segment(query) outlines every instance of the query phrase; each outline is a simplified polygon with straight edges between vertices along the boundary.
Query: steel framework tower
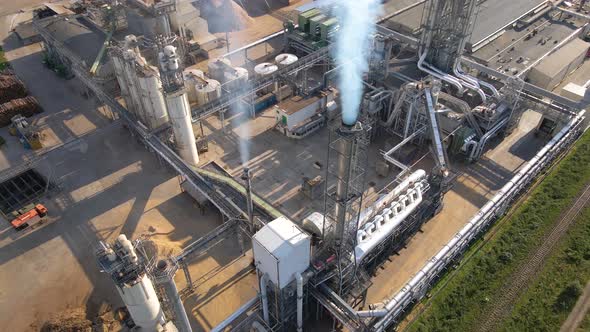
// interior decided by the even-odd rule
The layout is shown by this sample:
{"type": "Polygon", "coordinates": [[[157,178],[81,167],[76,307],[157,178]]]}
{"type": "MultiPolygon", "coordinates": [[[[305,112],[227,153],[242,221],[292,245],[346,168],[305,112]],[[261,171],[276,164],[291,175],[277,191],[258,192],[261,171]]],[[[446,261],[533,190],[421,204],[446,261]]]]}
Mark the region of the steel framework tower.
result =
{"type": "MultiPolygon", "coordinates": [[[[359,215],[362,207],[365,177],[365,166],[367,159],[368,134],[369,130],[360,121],[351,126],[343,124],[331,128],[330,133],[328,153],[327,184],[325,200],[324,244],[322,254],[326,256],[335,255],[336,266],[329,275],[323,277],[322,280],[331,280],[331,287],[341,296],[346,297],[351,294],[353,287],[360,285],[358,272],[355,265],[354,250],[358,228],[359,215]],[[332,160],[336,161],[335,165],[329,165],[332,160]]],[[[354,298],[362,294],[352,294],[354,298]]]]}
{"type": "Polygon", "coordinates": [[[478,0],[429,0],[426,4],[423,14],[422,21],[423,32],[420,44],[421,47],[429,47],[430,51],[426,60],[444,72],[452,72],[455,60],[462,55],[464,47],[472,32],[476,14],[476,8],[478,0]],[[426,45],[429,35],[433,35],[430,45],[426,45]]]}

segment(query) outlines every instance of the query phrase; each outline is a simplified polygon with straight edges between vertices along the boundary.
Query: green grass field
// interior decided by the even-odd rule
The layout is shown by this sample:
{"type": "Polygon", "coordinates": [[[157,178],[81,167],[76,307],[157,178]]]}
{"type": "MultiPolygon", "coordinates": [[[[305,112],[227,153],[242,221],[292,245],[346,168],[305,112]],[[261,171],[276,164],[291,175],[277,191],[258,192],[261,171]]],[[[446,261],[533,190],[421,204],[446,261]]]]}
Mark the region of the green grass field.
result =
{"type": "Polygon", "coordinates": [[[590,277],[590,208],[586,208],[568,231],[536,280],[518,300],[509,318],[503,324],[502,331],[558,331],[573,307],[590,277]]]}
{"type": "Polygon", "coordinates": [[[545,179],[531,194],[527,200],[515,210],[513,214],[501,223],[495,236],[461,266],[459,271],[442,278],[441,282],[447,282],[446,287],[441,287],[438,293],[428,302],[428,306],[418,319],[409,327],[409,331],[469,331],[480,322],[490,305],[500,293],[505,282],[523,262],[529,252],[540,244],[543,237],[556,221],[560,213],[570,205],[584,186],[590,181],[590,133],[586,133],[576,144],[570,153],[545,179]]]}

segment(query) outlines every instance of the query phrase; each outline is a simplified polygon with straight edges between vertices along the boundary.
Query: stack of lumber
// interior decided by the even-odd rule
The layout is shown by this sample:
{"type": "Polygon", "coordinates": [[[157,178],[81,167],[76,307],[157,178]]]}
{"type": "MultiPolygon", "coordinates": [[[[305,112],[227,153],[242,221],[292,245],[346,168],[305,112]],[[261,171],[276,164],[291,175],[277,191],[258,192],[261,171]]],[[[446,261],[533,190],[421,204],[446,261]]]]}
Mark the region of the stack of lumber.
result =
{"type": "Polygon", "coordinates": [[[22,98],[14,99],[6,103],[0,104],[0,128],[11,124],[11,118],[19,114],[26,117],[29,117],[42,112],[43,111],[37,100],[31,96],[22,98]]]}
{"type": "Polygon", "coordinates": [[[10,101],[13,99],[22,98],[27,96],[27,91],[23,83],[17,76],[13,75],[6,75],[2,74],[4,75],[0,75],[0,104],[2,104],[10,101]]]}

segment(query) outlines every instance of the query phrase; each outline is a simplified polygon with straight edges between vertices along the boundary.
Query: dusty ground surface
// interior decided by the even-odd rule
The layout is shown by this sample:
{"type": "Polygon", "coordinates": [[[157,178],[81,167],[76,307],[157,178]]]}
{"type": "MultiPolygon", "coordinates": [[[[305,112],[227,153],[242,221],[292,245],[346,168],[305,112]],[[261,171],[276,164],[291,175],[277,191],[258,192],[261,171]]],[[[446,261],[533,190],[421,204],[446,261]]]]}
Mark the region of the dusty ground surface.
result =
{"type": "MultiPolygon", "coordinates": [[[[42,324],[55,313],[74,308],[85,307],[84,314],[90,319],[107,304],[119,307],[120,301],[109,278],[99,272],[92,251],[98,240],[112,240],[121,232],[133,238],[145,233],[171,251],[175,251],[219,225],[221,221],[216,211],[208,211],[203,216],[190,197],[180,191],[177,178],[130,136],[120,122],[113,122],[97,110],[97,101],[83,98],[81,84],[77,80],[64,81],[41,65],[40,45],[22,47],[6,34],[14,16],[1,17],[3,46],[14,68],[26,83],[32,95],[38,98],[45,111],[31,120],[42,128],[44,149],[35,153],[23,149],[16,139],[6,134],[6,128],[0,129],[0,134],[7,138],[7,143],[0,151],[0,171],[19,165],[35,155],[45,155],[36,168],[60,188],[40,201],[49,208],[49,223],[32,231],[16,233],[5,220],[0,220],[0,320],[6,331],[38,331],[42,324]]],[[[218,322],[225,318],[225,311],[219,317],[212,315],[209,321],[218,322]]],[[[231,279],[233,270],[219,274],[231,279]]],[[[195,262],[195,268],[200,268],[200,262],[195,262]]],[[[234,297],[229,297],[226,302],[233,301],[234,297]]]]}
{"type": "MultiPolygon", "coordinates": [[[[317,176],[326,177],[326,169],[329,129],[324,127],[302,140],[291,139],[274,129],[276,123],[275,112],[272,108],[258,115],[256,119],[251,120],[236,116],[229,118],[226,124],[227,134],[221,132],[221,123],[217,117],[211,117],[204,122],[203,133],[210,140],[209,151],[201,156],[203,163],[214,161],[233,176],[239,177],[243,169],[240,151],[239,138],[244,137],[248,140],[246,146],[248,165],[253,175],[252,185],[256,193],[298,222],[314,211],[323,211],[323,199],[311,200],[300,191],[304,176],[312,179],[317,176]],[[321,170],[313,165],[317,162],[322,165],[321,170]]],[[[397,173],[392,171],[387,177],[378,176],[374,162],[366,166],[367,183],[374,182],[373,186],[368,187],[366,193],[372,196],[394,180],[397,173]]],[[[382,158],[380,152],[393,146],[393,142],[388,139],[379,139],[370,145],[368,152],[370,162],[382,158]]],[[[195,126],[195,132],[200,134],[201,130],[199,126],[195,126]]]]}

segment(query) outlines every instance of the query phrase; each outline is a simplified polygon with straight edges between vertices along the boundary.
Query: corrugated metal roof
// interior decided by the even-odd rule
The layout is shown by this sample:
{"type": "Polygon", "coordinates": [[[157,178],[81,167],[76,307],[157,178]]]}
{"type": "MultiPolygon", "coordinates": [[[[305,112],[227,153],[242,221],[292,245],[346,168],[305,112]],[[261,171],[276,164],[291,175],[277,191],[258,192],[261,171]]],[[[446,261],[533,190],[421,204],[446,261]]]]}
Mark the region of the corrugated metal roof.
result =
{"type": "Polygon", "coordinates": [[[578,38],[576,38],[565,45],[541,61],[533,70],[540,72],[547,76],[551,77],[558,73],[571,63],[576,59],[586,53],[590,47],[590,44],[578,38]]]}

